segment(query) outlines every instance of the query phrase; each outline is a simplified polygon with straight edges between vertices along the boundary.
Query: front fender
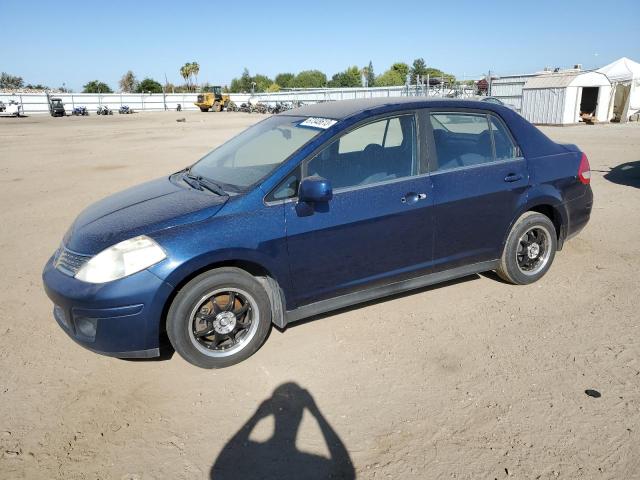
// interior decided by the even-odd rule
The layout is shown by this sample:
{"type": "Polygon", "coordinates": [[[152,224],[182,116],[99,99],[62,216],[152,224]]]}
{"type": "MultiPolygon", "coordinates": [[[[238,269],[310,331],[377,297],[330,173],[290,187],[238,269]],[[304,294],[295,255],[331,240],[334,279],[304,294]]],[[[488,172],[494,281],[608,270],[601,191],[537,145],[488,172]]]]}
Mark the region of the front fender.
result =
{"type": "Polygon", "coordinates": [[[176,261],[172,261],[168,262],[164,265],[159,264],[150,268],[153,273],[162,279],[175,287],[182,283],[195,272],[206,270],[208,267],[219,264],[241,263],[254,265],[260,269],[265,271],[281,285],[286,282],[286,275],[276,263],[274,259],[257,251],[246,249],[226,249],[201,253],[185,261],[180,262],[176,261]]]}
{"type": "Polygon", "coordinates": [[[269,208],[265,207],[259,211],[239,212],[213,217],[206,221],[157,232],[152,236],[166,251],[168,259],[149,268],[152,273],[176,288],[194,274],[220,264],[242,264],[253,266],[253,270],[266,271],[270,277],[276,281],[287,298],[293,298],[289,294],[291,290],[282,206],[269,208]]]}

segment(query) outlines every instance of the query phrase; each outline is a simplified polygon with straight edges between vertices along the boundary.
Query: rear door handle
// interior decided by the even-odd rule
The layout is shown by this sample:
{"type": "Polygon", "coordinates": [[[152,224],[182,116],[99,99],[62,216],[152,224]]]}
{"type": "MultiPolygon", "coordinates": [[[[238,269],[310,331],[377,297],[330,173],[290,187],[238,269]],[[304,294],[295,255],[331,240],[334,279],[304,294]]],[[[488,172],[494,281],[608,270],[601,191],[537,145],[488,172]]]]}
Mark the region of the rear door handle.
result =
{"type": "Polygon", "coordinates": [[[524,175],[520,174],[508,174],[504,179],[505,182],[515,182],[522,179],[524,175]]]}
{"type": "Polygon", "coordinates": [[[420,200],[423,200],[427,198],[427,194],[425,193],[420,193],[410,192],[406,194],[404,195],[406,196],[401,197],[401,202],[404,203],[415,203],[420,200]]]}

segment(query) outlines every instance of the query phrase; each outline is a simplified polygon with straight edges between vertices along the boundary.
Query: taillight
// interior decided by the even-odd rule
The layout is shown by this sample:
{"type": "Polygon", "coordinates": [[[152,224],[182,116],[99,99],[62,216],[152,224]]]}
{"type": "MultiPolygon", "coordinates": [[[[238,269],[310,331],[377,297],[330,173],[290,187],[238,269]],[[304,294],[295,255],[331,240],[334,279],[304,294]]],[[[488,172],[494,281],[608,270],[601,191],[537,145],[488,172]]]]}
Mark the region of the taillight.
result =
{"type": "Polygon", "coordinates": [[[587,157],[583,152],[581,159],[578,170],[577,177],[580,182],[586,185],[589,185],[591,176],[590,165],[587,157]]]}

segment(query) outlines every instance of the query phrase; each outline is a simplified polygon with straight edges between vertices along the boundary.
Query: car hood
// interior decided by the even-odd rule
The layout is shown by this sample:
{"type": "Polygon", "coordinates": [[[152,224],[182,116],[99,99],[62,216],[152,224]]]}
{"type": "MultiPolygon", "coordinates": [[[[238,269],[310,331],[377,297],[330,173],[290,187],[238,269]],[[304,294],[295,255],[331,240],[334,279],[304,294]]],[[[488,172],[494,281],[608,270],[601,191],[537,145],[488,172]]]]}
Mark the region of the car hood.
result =
{"type": "Polygon", "coordinates": [[[166,177],[136,186],[110,196],[91,205],[80,214],[63,239],[66,248],[79,253],[93,255],[114,244],[133,237],[203,220],[216,214],[228,199],[227,197],[181,187],[166,177]]]}

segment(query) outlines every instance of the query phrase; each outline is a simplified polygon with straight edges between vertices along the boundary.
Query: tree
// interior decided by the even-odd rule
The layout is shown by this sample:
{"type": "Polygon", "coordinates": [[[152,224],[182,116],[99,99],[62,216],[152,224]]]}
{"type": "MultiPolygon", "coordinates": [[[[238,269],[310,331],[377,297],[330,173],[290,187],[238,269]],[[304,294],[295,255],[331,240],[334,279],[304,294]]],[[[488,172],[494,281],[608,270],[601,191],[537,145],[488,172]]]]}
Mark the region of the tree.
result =
{"type": "Polygon", "coordinates": [[[371,60],[368,65],[368,66],[363,68],[363,72],[365,77],[366,82],[366,86],[371,87],[375,86],[375,76],[374,69],[371,60]]]}
{"type": "Polygon", "coordinates": [[[299,72],[293,80],[292,87],[297,88],[316,88],[325,87],[327,83],[327,79],[326,75],[322,72],[318,70],[309,70],[305,71],[299,72]]]}
{"type": "Polygon", "coordinates": [[[405,78],[398,70],[390,69],[385,72],[377,77],[376,76],[375,85],[380,87],[387,86],[401,86],[405,84],[405,78]]]}
{"type": "Polygon", "coordinates": [[[455,81],[455,76],[451,74],[446,73],[438,69],[434,68],[429,68],[429,66],[426,70],[425,75],[429,75],[431,79],[432,78],[436,78],[440,79],[444,77],[445,81],[450,83],[455,81]]]}
{"type": "Polygon", "coordinates": [[[328,86],[333,87],[358,87],[362,86],[361,75],[360,70],[357,66],[353,66],[348,68],[343,72],[338,73],[334,75],[328,85],[328,86]]]}
{"type": "Polygon", "coordinates": [[[273,80],[264,75],[258,74],[252,77],[252,82],[256,84],[255,89],[256,92],[265,92],[273,82],[273,80]]]}
{"type": "Polygon", "coordinates": [[[426,76],[428,72],[424,58],[418,58],[413,61],[413,64],[411,70],[411,83],[415,83],[418,75],[422,78],[426,76]]]}
{"type": "Polygon", "coordinates": [[[187,85],[189,84],[188,80],[190,76],[190,67],[188,63],[185,63],[180,69],[180,73],[184,80],[187,85]]]}
{"type": "Polygon", "coordinates": [[[119,82],[120,90],[126,93],[131,93],[135,91],[137,86],[137,80],[133,72],[129,70],[122,76],[119,82]]]}
{"type": "Polygon", "coordinates": [[[197,76],[199,72],[200,67],[197,62],[188,62],[183,65],[180,69],[180,73],[183,78],[184,79],[188,89],[191,91],[197,84],[197,76]],[[196,80],[194,85],[193,78],[194,76],[196,80]]]}
{"type": "Polygon", "coordinates": [[[92,80],[83,86],[83,93],[113,93],[110,87],[106,83],[96,80],[92,80]]]}
{"type": "Polygon", "coordinates": [[[273,83],[265,90],[268,92],[276,92],[280,91],[281,88],[279,84],[275,83],[273,83]]]}
{"type": "Polygon", "coordinates": [[[0,75],[0,88],[13,89],[18,89],[24,87],[24,82],[22,77],[18,76],[11,75],[3,71],[0,75]]]}
{"type": "Polygon", "coordinates": [[[33,84],[27,84],[24,88],[28,89],[37,90],[48,90],[49,88],[50,87],[40,84],[31,85],[33,84]]]}
{"type": "Polygon", "coordinates": [[[161,84],[153,79],[147,77],[140,82],[137,86],[136,93],[146,93],[148,92],[153,93],[162,93],[163,89],[161,84]]]}
{"type": "Polygon", "coordinates": [[[291,73],[281,73],[275,76],[275,83],[278,85],[282,88],[291,88],[291,85],[295,77],[295,75],[291,73]]]}
{"type": "Polygon", "coordinates": [[[403,80],[402,84],[406,83],[405,82],[406,77],[409,73],[410,72],[410,68],[406,63],[400,62],[396,62],[391,66],[391,70],[393,70],[397,72],[402,76],[403,80]]]}
{"type": "Polygon", "coordinates": [[[195,78],[195,86],[197,86],[198,82],[198,76],[200,68],[199,64],[196,62],[191,62],[190,65],[190,69],[191,73],[195,78]]]}

